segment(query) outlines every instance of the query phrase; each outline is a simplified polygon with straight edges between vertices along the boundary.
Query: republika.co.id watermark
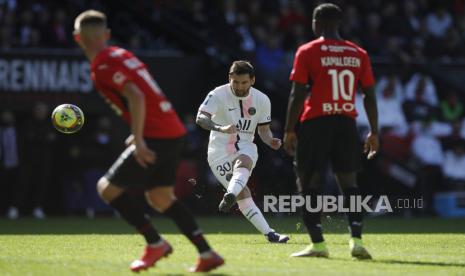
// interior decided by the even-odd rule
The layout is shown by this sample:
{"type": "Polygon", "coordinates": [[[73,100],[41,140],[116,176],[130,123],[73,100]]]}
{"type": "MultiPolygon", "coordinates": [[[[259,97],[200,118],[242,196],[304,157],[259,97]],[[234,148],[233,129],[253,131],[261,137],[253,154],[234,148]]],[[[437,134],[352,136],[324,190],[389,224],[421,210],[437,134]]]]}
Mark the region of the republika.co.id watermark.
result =
{"type": "Polygon", "coordinates": [[[343,195],[336,196],[330,195],[322,195],[314,197],[313,203],[310,196],[292,195],[281,195],[279,196],[265,195],[263,207],[264,212],[295,212],[300,208],[304,208],[309,212],[339,212],[343,213],[350,212],[361,212],[376,213],[393,212],[394,209],[419,209],[423,208],[423,198],[400,198],[390,201],[387,195],[382,195],[376,198],[371,195],[364,196],[356,195],[350,196],[348,202],[343,195]]]}

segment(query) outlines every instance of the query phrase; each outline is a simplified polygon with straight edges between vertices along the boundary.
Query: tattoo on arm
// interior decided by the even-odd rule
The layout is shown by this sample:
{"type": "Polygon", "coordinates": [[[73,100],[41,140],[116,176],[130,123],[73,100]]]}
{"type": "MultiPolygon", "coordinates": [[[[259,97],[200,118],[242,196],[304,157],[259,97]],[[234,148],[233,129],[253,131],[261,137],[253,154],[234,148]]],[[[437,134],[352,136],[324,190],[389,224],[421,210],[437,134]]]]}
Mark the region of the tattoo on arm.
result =
{"type": "Polygon", "coordinates": [[[284,131],[287,132],[293,132],[296,124],[298,120],[298,117],[302,110],[303,105],[307,95],[306,90],[306,85],[294,82],[293,82],[288,104],[286,120],[284,131]]]}
{"type": "Polygon", "coordinates": [[[211,115],[205,112],[200,111],[197,116],[196,121],[197,124],[201,127],[206,130],[215,131],[220,131],[221,125],[219,125],[215,123],[211,120],[211,115]]]}

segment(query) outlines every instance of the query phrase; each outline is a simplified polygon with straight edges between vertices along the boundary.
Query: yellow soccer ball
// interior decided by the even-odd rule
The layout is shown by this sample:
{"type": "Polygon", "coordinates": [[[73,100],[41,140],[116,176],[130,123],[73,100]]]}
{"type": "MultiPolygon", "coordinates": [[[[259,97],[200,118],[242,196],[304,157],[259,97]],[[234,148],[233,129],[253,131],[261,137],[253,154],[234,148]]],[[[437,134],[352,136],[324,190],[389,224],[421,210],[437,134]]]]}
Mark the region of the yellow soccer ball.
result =
{"type": "Polygon", "coordinates": [[[84,114],[80,108],[72,104],[63,104],[56,107],[53,111],[51,116],[51,120],[53,125],[58,131],[66,134],[70,134],[75,133],[81,129],[84,124],[84,114]]]}

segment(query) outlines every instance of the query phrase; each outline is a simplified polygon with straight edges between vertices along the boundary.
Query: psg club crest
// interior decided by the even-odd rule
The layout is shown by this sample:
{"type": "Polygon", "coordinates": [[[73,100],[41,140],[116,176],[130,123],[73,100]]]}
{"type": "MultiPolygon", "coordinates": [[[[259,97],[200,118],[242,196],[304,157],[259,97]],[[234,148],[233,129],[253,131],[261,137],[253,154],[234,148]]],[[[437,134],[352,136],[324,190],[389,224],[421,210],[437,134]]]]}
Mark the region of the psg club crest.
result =
{"type": "Polygon", "coordinates": [[[254,115],[256,114],[256,109],[254,107],[250,107],[248,110],[248,113],[253,116],[254,115]]]}

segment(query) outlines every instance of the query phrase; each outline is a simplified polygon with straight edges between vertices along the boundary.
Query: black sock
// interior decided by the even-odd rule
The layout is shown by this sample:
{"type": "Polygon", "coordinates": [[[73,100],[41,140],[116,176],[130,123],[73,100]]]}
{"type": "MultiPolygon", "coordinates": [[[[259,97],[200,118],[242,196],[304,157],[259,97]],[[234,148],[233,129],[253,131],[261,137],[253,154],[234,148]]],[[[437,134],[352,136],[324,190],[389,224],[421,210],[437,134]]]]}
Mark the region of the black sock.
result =
{"type": "MultiPolygon", "coordinates": [[[[362,229],[363,213],[361,212],[350,212],[350,211],[346,214],[348,219],[349,225],[349,230],[351,234],[351,237],[357,238],[361,238],[362,229]]],[[[350,208],[350,196],[353,196],[353,200],[355,200],[355,196],[360,196],[360,191],[358,187],[352,187],[350,188],[346,188],[343,190],[344,196],[344,205],[346,208],[350,208]]]]}
{"type": "MultiPolygon", "coordinates": [[[[324,240],[322,232],[321,217],[321,211],[317,212],[309,212],[304,205],[303,210],[303,221],[306,226],[311,239],[313,243],[323,242],[324,240]]],[[[319,194],[318,189],[308,188],[302,192],[302,194],[306,200],[310,199],[310,205],[314,210],[317,206],[317,197],[319,194]]]]}
{"type": "Polygon", "coordinates": [[[195,245],[199,253],[202,253],[211,250],[210,246],[205,239],[200,229],[191,213],[185,207],[185,206],[178,201],[176,201],[166,210],[165,210],[164,214],[172,219],[178,227],[183,234],[195,245]]]}
{"type": "Polygon", "coordinates": [[[159,242],[161,238],[157,231],[146,217],[142,206],[131,197],[128,193],[125,192],[119,196],[109,203],[109,205],[116,209],[124,220],[134,227],[135,227],[138,232],[143,235],[145,239],[148,244],[153,244],[159,242]]]}

